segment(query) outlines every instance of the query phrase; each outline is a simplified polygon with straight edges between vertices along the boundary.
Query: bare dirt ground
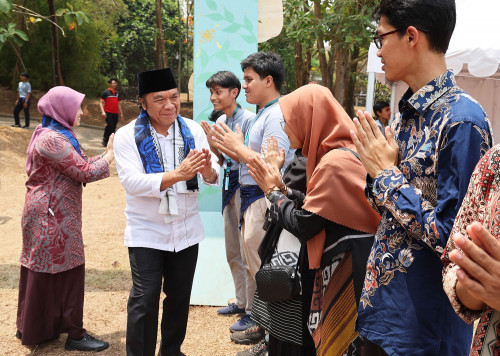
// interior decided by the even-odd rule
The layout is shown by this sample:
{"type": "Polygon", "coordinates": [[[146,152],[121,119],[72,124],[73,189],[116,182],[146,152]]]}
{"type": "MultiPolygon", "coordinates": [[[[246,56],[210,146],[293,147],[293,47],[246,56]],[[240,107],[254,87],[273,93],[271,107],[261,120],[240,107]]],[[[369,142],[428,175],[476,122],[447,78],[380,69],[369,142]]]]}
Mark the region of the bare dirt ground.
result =
{"type": "MultiPolygon", "coordinates": [[[[86,259],[86,289],[84,313],[84,326],[91,334],[110,342],[110,348],[99,355],[125,355],[126,306],[131,280],[127,251],[123,244],[123,233],[125,222],[123,211],[125,205],[123,189],[116,174],[116,169],[113,163],[111,178],[86,185],[83,195],[83,231],[86,259]]],[[[64,334],[51,343],[30,348],[21,345],[15,337],[16,328],[17,294],[19,275],[19,257],[22,241],[20,224],[24,201],[26,175],[25,171],[26,149],[33,130],[13,129],[4,122],[0,127],[0,332],[0,355],[88,355],[84,352],[64,352],[64,343],[67,338],[64,334]]],[[[187,355],[233,355],[249,346],[237,345],[230,341],[228,328],[238,317],[217,317],[215,307],[191,306],[187,334],[181,350],[187,355]]],[[[0,87],[0,113],[11,113],[16,95],[0,87]]],[[[94,141],[102,137],[102,130],[96,130],[94,141]]],[[[125,114],[128,122],[137,114],[136,110],[134,114],[125,114]]],[[[101,152],[96,150],[85,153],[90,156],[101,152]]],[[[37,105],[33,105],[30,113],[35,114],[37,105]]],[[[84,148],[87,142],[81,142],[84,148]]]]}

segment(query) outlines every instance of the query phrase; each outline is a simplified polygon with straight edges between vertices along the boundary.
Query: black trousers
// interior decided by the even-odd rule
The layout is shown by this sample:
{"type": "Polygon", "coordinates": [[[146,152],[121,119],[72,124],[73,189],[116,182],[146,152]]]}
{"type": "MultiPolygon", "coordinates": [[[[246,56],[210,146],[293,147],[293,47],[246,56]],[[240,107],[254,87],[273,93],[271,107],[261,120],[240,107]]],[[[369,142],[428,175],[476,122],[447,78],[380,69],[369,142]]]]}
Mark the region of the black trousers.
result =
{"type": "Polygon", "coordinates": [[[110,135],[115,132],[119,117],[118,114],[106,112],[106,122],[107,126],[105,128],[103,139],[103,143],[107,144],[109,139],[110,135]]]}
{"type": "Polygon", "coordinates": [[[25,122],[25,126],[29,126],[30,124],[30,117],[29,110],[31,102],[31,100],[28,100],[26,109],[23,107],[25,100],[25,98],[20,98],[16,104],[15,108],[14,109],[14,115],[15,123],[16,125],[20,125],[20,119],[19,114],[24,108],[25,122]]]}
{"type": "Polygon", "coordinates": [[[198,254],[198,244],[178,252],[170,252],[147,248],[129,247],[129,255],[133,284],[128,301],[127,314],[126,350],[128,356],[154,356],[156,347],[158,323],[159,303],[163,278],[163,290],[166,295],[163,301],[163,307],[161,325],[161,338],[160,355],[176,356],[180,354],[180,349],[185,337],[187,325],[191,292],[198,254]]]}

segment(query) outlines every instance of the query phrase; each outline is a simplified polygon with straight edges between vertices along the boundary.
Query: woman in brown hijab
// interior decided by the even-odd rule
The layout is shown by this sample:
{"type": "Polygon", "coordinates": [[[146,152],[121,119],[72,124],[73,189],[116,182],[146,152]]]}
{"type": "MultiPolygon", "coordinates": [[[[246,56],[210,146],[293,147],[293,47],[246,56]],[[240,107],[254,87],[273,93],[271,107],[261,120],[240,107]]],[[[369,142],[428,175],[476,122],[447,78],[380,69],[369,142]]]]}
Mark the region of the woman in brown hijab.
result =
{"type": "MultiPolygon", "coordinates": [[[[308,326],[313,337],[318,355],[360,355],[362,342],[355,331],[357,309],[365,274],[366,262],[380,218],[366,200],[364,192],[366,172],[358,158],[349,133],[354,127],[352,121],[327,88],[317,85],[307,85],[278,100],[284,117],[284,130],[289,137],[292,148],[302,148],[302,154],[307,157],[307,192],[304,201],[293,201],[287,198],[291,191],[283,184],[278,171],[265,163],[260,157],[254,157],[249,165],[250,173],[265,193],[271,204],[270,208],[272,221],[289,231],[307,245],[308,268],[316,270],[308,326]]],[[[376,354],[378,347],[364,340],[365,354],[376,354]]],[[[307,264],[302,263],[301,269],[307,268],[307,264]]]]}

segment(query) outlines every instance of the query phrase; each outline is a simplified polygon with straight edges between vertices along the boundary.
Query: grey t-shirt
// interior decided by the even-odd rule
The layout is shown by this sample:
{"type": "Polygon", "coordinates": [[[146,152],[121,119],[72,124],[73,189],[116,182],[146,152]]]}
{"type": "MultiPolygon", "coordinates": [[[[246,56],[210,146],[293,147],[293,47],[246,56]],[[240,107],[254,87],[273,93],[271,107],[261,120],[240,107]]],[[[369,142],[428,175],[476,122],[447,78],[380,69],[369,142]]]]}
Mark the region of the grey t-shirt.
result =
{"type": "Polygon", "coordinates": [[[17,91],[19,92],[19,97],[22,98],[26,98],[29,92],[30,94],[31,92],[31,86],[29,82],[21,82],[23,81],[19,82],[17,91]]]}
{"type": "MultiPolygon", "coordinates": [[[[278,103],[276,103],[264,109],[263,113],[258,118],[254,125],[250,128],[251,130],[249,134],[249,148],[256,152],[261,152],[261,146],[267,147],[267,139],[272,136],[276,138],[280,149],[285,149],[285,162],[283,168],[284,170],[292,160],[294,155],[295,150],[290,148],[290,143],[288,137],[281,127],[281,122],[284,121],[281,109],[278,103]]],[[[241,165],[240,176],[240,183],[246,185],[256,185],[256,183],[249,173],[246,165],[241,165]]],[[[243,131],[245,137],[247,131],[243,131]]]]}
{"type": "MultiPolygon", "coordinates": [[[[223,122],[236,133],[236,125],[238,125],[243,133],[247,132],[248,127],[254,118],[255,114],[245,109],[240,109],[233,117],[228,119],[226,115],[224,114],[219,117],[216,122],[218,124],[221,122],[223,122]]],[[[231,170],[240,170],[240,163],[233,161],[231,161],[231,170]]],[[[225,163],[227,163],[228,158],[224,153],[225,163]]]]}

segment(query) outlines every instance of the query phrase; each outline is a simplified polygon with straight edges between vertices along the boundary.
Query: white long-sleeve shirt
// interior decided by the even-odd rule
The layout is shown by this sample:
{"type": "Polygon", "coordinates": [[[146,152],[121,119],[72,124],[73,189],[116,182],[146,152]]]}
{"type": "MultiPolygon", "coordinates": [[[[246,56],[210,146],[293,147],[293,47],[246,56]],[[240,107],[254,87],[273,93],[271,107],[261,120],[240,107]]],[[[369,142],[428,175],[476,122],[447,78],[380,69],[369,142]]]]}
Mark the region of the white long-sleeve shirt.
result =
{"type": "MultiPolygon", "coordinates": [[[[172,223],[165,223],[163,215],[158,213],[161,198],[165,191],[160,191],[160,187],[163,173],[146,174],[135,142],[134,134],[135,120],[116,131],[114,142],[114,151],[119,178],[126,191],[126,204],[125,213],[127,221],[124,235],[126,247],[145,247],[168,251],[179,251],[196,244],[203,240],[204,234],[202,222],[198,212],[198,192],[186,191],[186,182],[182,181],[175,184],[176,200],[179,215],[172,223]]],[[[171,126],[166,137],[157,133],[165,161],[165,170],[174,170],[174,154],[172,141],[173,133],[173,126],[171,126]]],[[[209,147],[205,134],[199,123],[189,119],[184,119],[194,137],[196,150],[209,147]]],[[[202,175],[198,174],[199,180],[208,185],[219,185],[219,167],[216,156],[212,154],[212,167],[216,170],[217,178],[213,184],[209,184],[204,181],[202,175]]]]}

